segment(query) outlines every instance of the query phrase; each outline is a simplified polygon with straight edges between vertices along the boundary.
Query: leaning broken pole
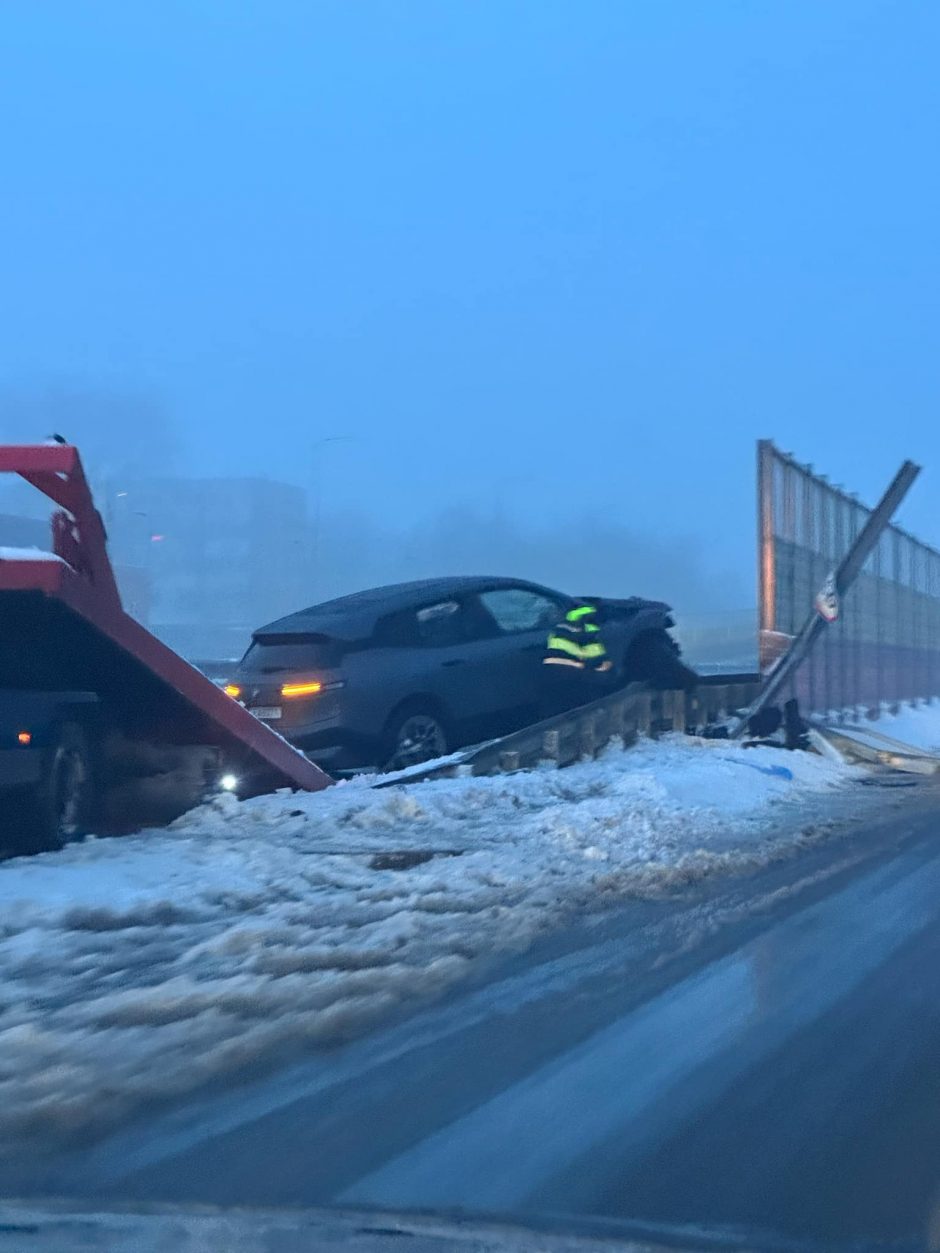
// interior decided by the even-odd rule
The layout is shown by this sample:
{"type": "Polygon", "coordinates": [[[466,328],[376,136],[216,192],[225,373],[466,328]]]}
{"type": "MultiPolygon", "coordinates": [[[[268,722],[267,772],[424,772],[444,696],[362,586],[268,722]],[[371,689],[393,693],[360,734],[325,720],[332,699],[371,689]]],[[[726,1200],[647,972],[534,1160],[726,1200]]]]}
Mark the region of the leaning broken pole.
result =
{"type": "Polygon", "coordinates": [[[769,675],[758,697],[729,725],[729,735],[736,739],[746,732],[750,720],[764,708],[775,702],[829,624],[837,619],[842,599],[851,587],[883,532],[890,522],[920,471],[920,467],[907,459],[898,471],[879,502],[836,568],[830,573],[815,598],[802,627],[769,675]]]}

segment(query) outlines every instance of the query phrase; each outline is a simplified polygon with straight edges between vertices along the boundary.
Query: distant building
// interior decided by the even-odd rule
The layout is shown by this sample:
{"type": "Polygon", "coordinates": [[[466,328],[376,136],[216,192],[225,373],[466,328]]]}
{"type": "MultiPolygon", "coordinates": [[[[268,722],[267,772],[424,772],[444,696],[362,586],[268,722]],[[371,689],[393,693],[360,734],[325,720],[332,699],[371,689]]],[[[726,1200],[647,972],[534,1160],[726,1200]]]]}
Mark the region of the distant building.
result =
{"type": "Polygon", "coordinates": [[[124,610],[144,626],[151,626],[152,604],[152,588],[150,576],[147,571],[139,567],[118,563],[113,566],[124,610]]]}
{"type": "Polygon", "coordinates": [[[167,643],[193,660],[234,657],[243,653],[253,629],[310,601],[310,539],[306,495],[302,488],[260,478],[200,479],[167,478],[127,483],[125,490],[106,503],[112,550],[119,560],[144,569],[152,587],[151,626],[167,643]]]}
{"type": "Polygon", "coordinates": [[[16,514],[0,513],[0,546],[23,548],[38,548],[47,550],[51,547],[50,526],[47,520],[23,516],[16,514]]]}

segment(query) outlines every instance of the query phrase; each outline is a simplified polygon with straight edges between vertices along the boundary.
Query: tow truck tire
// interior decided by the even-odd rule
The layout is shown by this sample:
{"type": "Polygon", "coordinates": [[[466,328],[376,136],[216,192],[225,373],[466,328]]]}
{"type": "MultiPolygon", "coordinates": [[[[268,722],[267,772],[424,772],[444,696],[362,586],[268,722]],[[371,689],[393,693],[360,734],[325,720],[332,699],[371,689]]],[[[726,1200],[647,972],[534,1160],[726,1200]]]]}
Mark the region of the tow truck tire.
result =
{"type": "Polygon", "coordinates": [[[24,840],[28,851],[48,851],[60,849],[70,840],[86,832],[93,792],[92,758],[87,737],[81,727],[74,723],[63,723],[58,727],[46,752],[42,779],[32,791],[25,820],[24,840]]]}

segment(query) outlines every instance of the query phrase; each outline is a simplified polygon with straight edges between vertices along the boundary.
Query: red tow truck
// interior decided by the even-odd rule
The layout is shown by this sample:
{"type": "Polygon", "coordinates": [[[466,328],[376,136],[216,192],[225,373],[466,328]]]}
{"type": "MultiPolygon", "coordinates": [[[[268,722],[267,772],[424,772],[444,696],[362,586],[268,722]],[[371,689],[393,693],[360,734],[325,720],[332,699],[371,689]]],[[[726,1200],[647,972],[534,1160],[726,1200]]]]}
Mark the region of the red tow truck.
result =
{"type": "Polygon", "coordinates": [[[124,831],[170,820],[221,788],[245,797],[281,788],[315,791],[330,785],[330,777],[124,612],[107,550],[106,537],[75,446],[56,444],[0,447],[0,473],[16,473],[54,501],[51,551],[0,549],[0,851],[23,852],[54,848],[85,830],[124,831]]]}

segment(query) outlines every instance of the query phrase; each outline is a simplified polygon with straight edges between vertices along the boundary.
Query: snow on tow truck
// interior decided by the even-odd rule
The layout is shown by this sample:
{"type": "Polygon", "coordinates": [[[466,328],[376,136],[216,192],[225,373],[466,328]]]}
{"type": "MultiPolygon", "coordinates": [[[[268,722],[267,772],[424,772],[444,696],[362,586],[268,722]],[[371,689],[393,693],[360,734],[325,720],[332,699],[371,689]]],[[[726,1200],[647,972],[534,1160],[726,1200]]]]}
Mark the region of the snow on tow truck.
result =
{"type": "Polygon", "coordinates": [[[76,447],[56,445],[0,446],[0,472],[19,474],[59,506],[52,518],[52,551],[0,548],[0,844],[5,852],[53,848],[89,827],[120,830],[173,819],[219,787],[253,796],[282,786],[313,791],[330,785],[330,778],[274,731],[247,712],[124,611],[107,552],[104,526],[95,508],[76,447]]]}

